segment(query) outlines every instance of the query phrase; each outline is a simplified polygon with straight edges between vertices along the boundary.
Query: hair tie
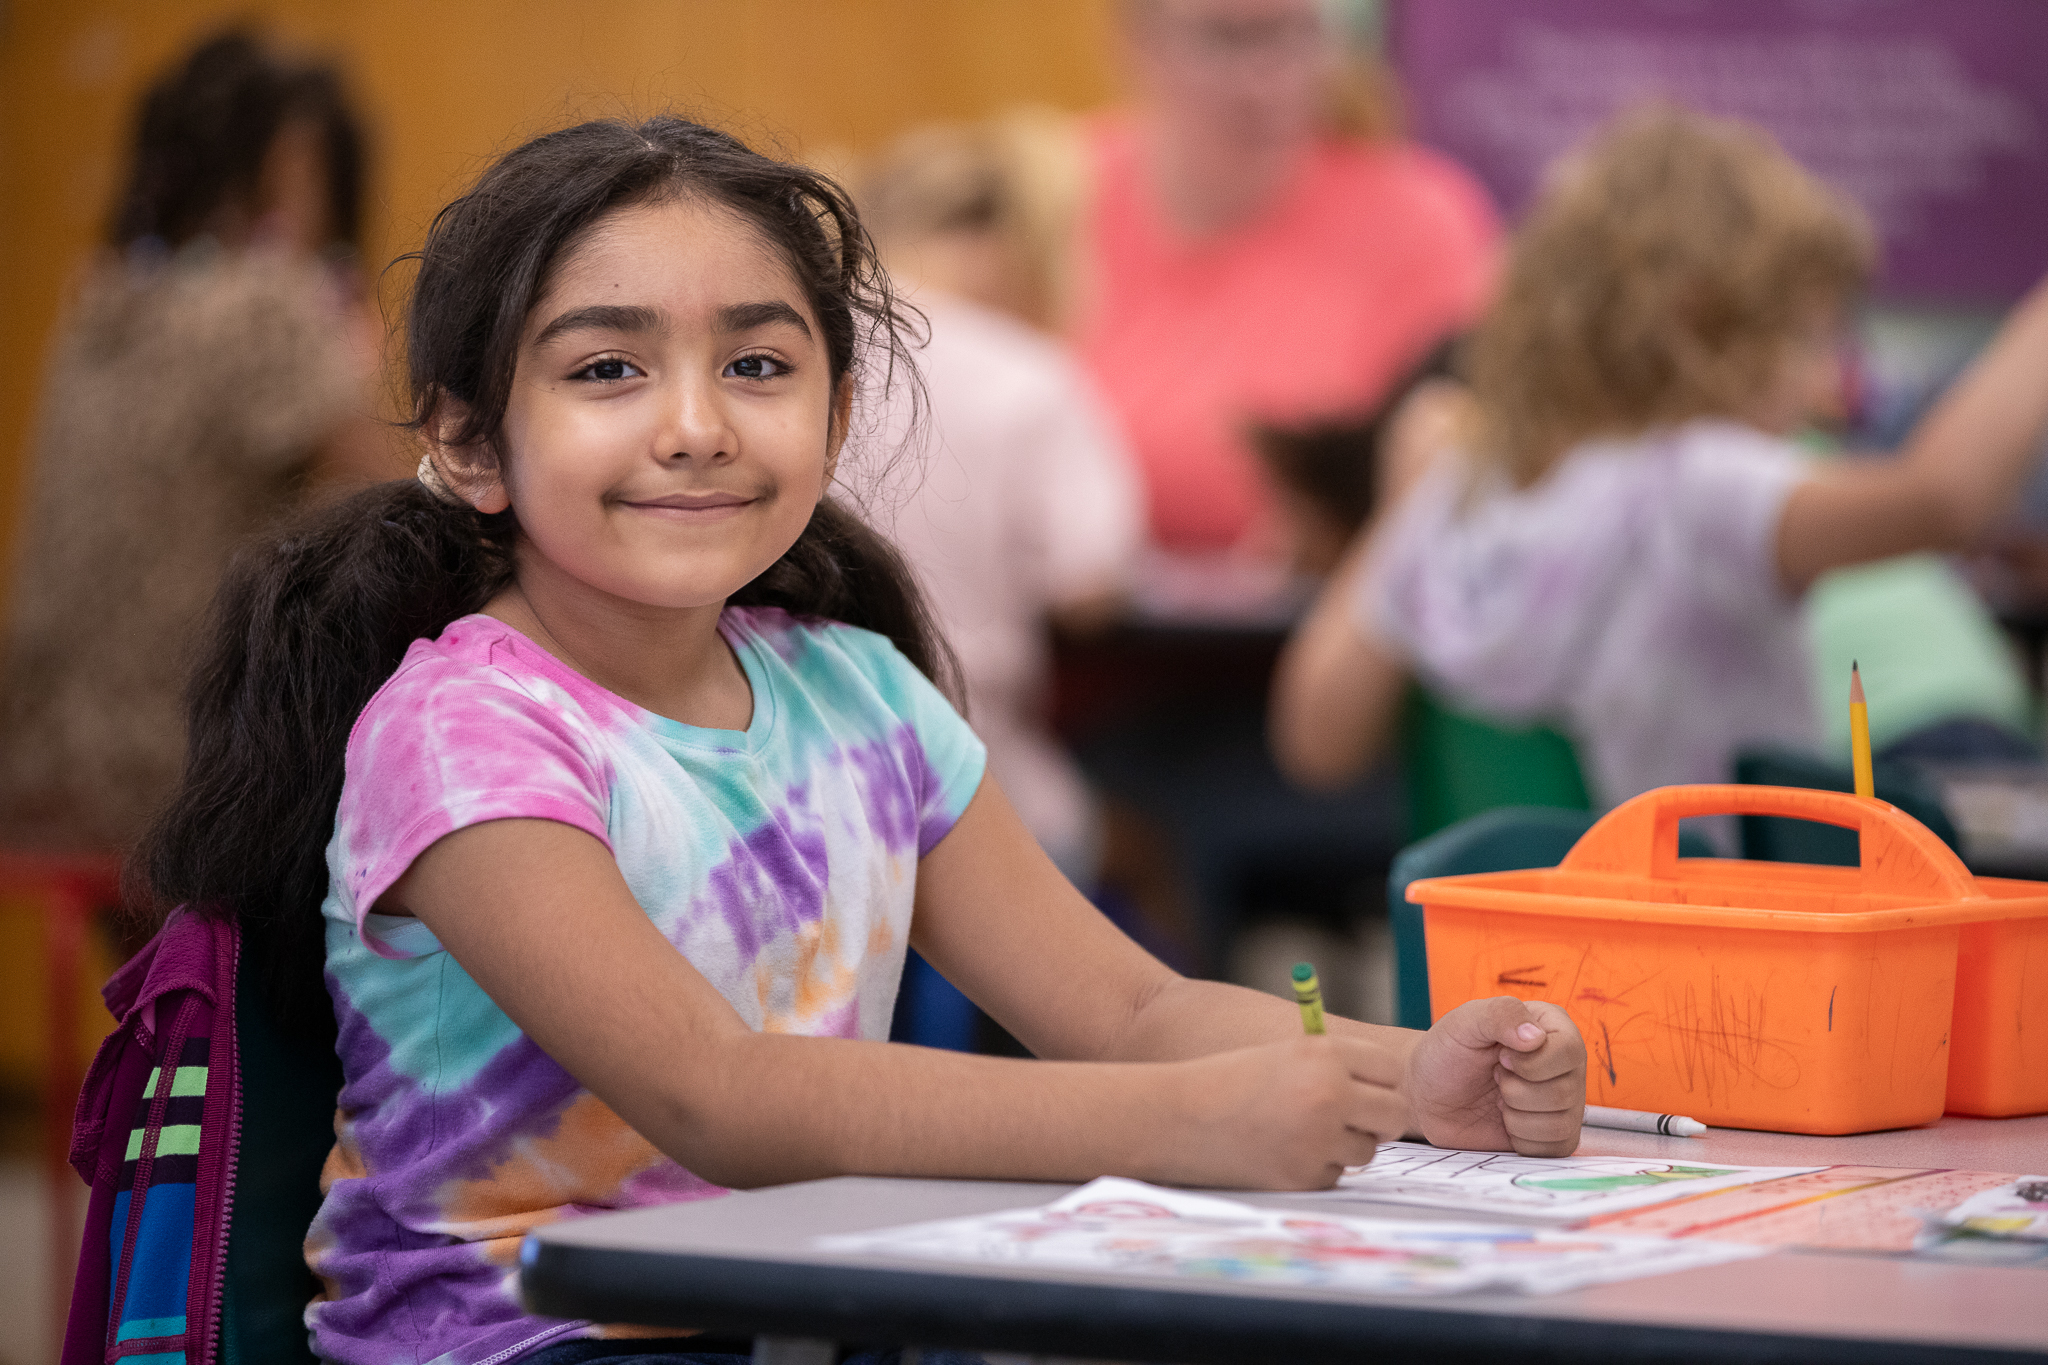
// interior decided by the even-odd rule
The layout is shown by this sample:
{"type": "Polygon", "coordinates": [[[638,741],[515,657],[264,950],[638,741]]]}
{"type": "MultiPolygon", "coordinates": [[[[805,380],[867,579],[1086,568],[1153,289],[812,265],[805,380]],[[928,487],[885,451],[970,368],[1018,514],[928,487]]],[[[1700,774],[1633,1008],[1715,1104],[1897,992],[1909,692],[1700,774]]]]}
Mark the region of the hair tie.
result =
{"type": "Polygon", "coordinates": [[[468,507],[469,503],[451,488],[430,454],[422,454],[415,477],[437,500],[450,505],[468,507]]]}

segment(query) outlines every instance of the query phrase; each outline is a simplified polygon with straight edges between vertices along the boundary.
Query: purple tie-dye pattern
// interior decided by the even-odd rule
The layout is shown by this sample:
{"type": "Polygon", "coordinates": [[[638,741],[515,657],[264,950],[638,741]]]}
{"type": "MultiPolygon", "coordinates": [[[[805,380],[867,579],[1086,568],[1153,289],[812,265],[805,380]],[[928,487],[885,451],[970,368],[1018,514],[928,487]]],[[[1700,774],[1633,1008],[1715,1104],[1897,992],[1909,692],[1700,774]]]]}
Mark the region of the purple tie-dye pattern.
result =
{"type": "MultiPolygon", "coordinates": [[[[711,872],[700,903],[715,907],[715,913],[731,931],[739,953],[750,959],[758,956],[767,942],[823,918],[829,859],[822,831],[790,829],[773,815],[768,822],[742,839],[735,853],[711,872]]],[[[792,798],[791,811],[801,811],[804,804],[792,798]]]]}
{"type": "Polygon", "coordinates": [[[877,636],[761,610],[727,612],[727,632],[747,664],[762,722],[745,735],[695,731],[650,716],[566,669],[503,624],[473,616],[415,648],[356,725],[331,861],[329,960],[346,1080],[323,1208],[308,1240],[309,1259],[328,1289],[307,1315],[321,1356],[353,1365],[503,1360],[592,1326],[527,1316],[516,1301],[513,1254],[524,1231],[549,1220],[723,1193],[648,1145],[499,1013],[466,976],[412,928],[368,944],[362,918],[422,848],[463,825],[502,818],[560,819],[605,840],[649,916],[750,1023],[777,1031],[846,1038],[884,1035],[908,929],[915,863],[958,819],[981,776],[981,746],[933,689],[877,636]]]}
{"type": "Polygon", "coordinates": [[[847,749],[845,759],[859,787],[864,807],[890,851],[917,849],[920,857],[926,851],[922,838],[922,799],[929,778],[921,762],[910,757],[915,746],[902,743],[908,734],[901,730],[883,739],[847,749]]]}

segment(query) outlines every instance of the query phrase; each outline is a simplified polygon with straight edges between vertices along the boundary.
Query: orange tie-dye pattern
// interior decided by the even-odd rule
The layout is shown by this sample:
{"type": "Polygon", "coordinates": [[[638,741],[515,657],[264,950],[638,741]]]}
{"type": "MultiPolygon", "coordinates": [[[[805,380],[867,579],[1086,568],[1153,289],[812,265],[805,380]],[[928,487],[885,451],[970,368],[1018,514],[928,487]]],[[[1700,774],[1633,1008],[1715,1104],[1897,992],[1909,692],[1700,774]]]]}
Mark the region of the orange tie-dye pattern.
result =
{"type": "Polygon", "coordinates": [[[551,1134],[520,1139],[509,1156],[482,1178],[446,1182],[435,1195],[443,1217],[424,1227],[471,1243],[493,1264],[514,1264],[520,1241],[531,1230],[581,1208],[616,1206],[620,1189],[635,1175],[665,1161],[663,1155],[592,1094],[585,1092],[564,1109],[551,1134]]]}

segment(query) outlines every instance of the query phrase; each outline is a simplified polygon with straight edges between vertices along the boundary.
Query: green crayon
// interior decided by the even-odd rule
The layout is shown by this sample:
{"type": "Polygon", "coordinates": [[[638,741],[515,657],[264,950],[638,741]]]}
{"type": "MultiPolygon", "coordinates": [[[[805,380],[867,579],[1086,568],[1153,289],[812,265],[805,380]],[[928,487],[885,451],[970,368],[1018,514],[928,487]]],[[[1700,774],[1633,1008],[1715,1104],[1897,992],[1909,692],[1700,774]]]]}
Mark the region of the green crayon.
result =
{"type": "Polygon", "coordinates": [[[1309,1035],[1322,1035],[1326,1032],[1319,981],[1312,965],[1306,962],[1295,964],[1292,973],[1292,984],[1301,1013],[1305,1033],[1309,1035]]]}

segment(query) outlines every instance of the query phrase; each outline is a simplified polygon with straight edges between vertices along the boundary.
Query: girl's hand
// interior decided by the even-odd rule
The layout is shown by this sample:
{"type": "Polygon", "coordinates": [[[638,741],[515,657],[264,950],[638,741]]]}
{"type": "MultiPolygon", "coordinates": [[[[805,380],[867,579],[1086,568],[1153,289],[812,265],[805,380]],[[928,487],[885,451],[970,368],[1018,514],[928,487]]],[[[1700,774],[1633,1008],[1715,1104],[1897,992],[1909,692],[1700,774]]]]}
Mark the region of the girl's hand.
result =
{"type": "Polygon", "coordinates": [[[1173,1182],[1227,1188],[1300,1190],[1332,1187],[1347,1166],[1370,1162],[1378,1141],[1397,1138],[1411,1125],[1407,1105],[1398,1087],[1403,1067],[1399,1051],[1358,1038],[1304,1036],[1285,1042],[1225,1052],[1177,1064],[1179,1086],[1172,1105],[1175,1120],[1156,1134],[1163,1144],[1160,1178],[1173,1182]]]}
{"type": "Polygon", "coordinates": [[[1465,1003],[1439,1020],[1418,1043],[1409,1059],[1406,1094],[1418,1133],[1437,1147],[1479,1150],[1510,1150],[1525,1156],[1564,1156],[1577,1147],[1585,1095],[1585,1048],[1576,1027],[1562,1009],[1547,1002],[1497,997],[1465,1003]]]}

